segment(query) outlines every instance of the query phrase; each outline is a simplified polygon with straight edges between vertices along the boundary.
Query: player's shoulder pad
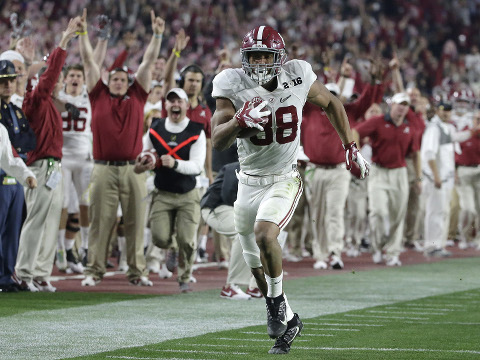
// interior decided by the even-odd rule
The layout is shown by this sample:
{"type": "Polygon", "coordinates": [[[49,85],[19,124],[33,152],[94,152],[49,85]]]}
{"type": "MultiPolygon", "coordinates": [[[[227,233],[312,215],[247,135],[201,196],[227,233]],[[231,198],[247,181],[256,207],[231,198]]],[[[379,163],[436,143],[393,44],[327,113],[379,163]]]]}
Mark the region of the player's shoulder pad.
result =
{"type": "Polygon", "coordinates": [[[313,72],[311,64],[303,60],[294,59],[287,61],[283,66],[284,70],[288,73],[304,74],[308,73],[313,72]]]}
{"type": "Polygon", "coordinates": [[[213,83],[212,97],[223,97],[230,98],[234,96],[241,88],[243,70],[239,69],[234,69],[230,68],[224,70],[215,76],[213,83]]]}

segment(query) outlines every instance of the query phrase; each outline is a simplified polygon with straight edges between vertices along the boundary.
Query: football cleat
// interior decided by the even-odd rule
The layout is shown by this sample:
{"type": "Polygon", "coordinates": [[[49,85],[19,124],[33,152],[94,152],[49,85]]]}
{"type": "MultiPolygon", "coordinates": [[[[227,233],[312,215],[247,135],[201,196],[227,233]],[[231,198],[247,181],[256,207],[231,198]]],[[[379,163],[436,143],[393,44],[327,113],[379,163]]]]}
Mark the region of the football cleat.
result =
{"type": "Polygon", "coordinates": [[[283,335],[287,329],[286,308],[286,303],[283,294],[275,298],[266,297],[267,321],[267,331],[268,335],[272,338],[277,338],[283,335]]]}
{"type": "Polygon", "coordinates": [[[277,338],[275,343],[273,347],[267,352],[270,354],[288,354],[290,350],[292,343],[297,336],[301,336],[301,332],[303,328],[303,324],[295,312],[294,316],[288,323],[286,332],[281,336],[277,338]]]}

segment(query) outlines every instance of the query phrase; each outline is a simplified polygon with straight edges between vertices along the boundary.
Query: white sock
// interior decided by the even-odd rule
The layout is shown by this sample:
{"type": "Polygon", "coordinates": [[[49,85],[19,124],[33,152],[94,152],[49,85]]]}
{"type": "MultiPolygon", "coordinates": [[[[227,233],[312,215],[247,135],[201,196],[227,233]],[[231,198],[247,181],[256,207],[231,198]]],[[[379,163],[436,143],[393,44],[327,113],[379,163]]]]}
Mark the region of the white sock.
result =
{"type": "Polygon", "coordinates": [[[207,239],[207,235],[201,235],[199,241],[199,246],[197,247],[204,249],[205,251],[206,247],[207,239]]]}
{"type": "Polygon", "coordinates": [[[88,249],[88,233],[89,227],[82,227],[80,228],[81,238],[81,247],[85,249],[88,249]]]}
{"type": "Polygon", "coordinates": [[[286,308],[286,313],[287,321],[290,321],[294,316],[294,314],[292,310],[289,305],[286,294],[284,293],[283,295],[285,300],[286,308]]]}
{"type": "Polygon", "coordinates": [[[75,239],[69,239],[65,238],[65,248],[67,251],[73,249],[74,243],[75,243],[75,239]]]}
{"type": "Polygon", "coordinates": [[[65,234],[66,230],[64,229],[60,229],[58,232],[57,246],[57,250],[64,250],[65,248],[65,234]]]}
{"type": "Polygon", "coordinates": [[[272,278],[266,274],[265,275],[266,280],[268,288],[267,297],[271,297],[273,298],[277,297],[281,295],[283,291],[283,270],[279,277],[273,278],[272,278]]]}

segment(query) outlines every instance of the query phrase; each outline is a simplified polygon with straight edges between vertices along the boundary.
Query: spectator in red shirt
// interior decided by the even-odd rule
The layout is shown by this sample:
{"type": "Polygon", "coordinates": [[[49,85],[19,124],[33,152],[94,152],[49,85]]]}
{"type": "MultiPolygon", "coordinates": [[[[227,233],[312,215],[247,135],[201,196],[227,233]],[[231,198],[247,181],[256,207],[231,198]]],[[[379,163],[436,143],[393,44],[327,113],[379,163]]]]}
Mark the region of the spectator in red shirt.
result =
{"type": "MultiPolygon", "coordinates": [[[[458,219],[458,228],[460,235],[459,249],[466,249],[471,245],[480,251],[480,229],[479,227],[480,201],[480,134],[478,131],[467,141],[460,143],[461,150],[461,154],[456,154],[455,160],[457,168],[457,174],[459,182],[457,189],[459,200],[460,209],[458,219]],[[471,230],[474,223],[476,223],[476,235],[473,242],[470,241],[471,230]]],[[[474,114],[472,121],[467,124],[464,128],[459,130],[468,130],[477,129],[480,125],[480,110],[477,110],[474,114]]]]}
{"type": "Polygon", "coordinates": [[[56,289],[49,282],[55,255],[57,234],[59,225],[63,199],[63,190],[61,166],[63,139],[63,125],[62,118],[54,103],[54,98],[62,86],[63,82],[62,68],[67,55],[66,48],[69,42],[75,35],[80,19],[76,18],[70,20],[67,28],[63,34],[59,45],[51,54],[48,61],[46,70],[39,76],[39,81],[35,89],[28,88],[23,105],[23,110],[36,136],[37,142],[36,148],[28,154],[27,164],[38,180],[38,188],[26,190],[25,197],[27,212],[27,217],[22,229],[15,271],[19,281],[33,285],[40,291],[54,292],[56,289]]]}
{"type": "MultiPolygon", "coordinates": [[[[343,239],[345,234],[344,221],[344,210],[350,182],[350,173],[346,170],[344,149],[335,129],[331,124],[325,112],[321,108],[307,102],[304,107],[301,134],[301,140],[303,144],[305,153],[314,167],[313,171],[307,176],[306,181],[312,192],[309,203],[314,223],[312,248],[315,261],[314,269],[327,269],[330,255],[330,266],[334,269],[343,269],[344,265],[341,256],[344,245],[343,239]]],[[[359,99],[352,103],[344,105],[350,125],[352,128],[357,119],[361,118],[373,102],[380,102],[383,94],[382,85],[376,84],[376,80],[380,73],[376,72],[377,68],[372,65],[372,84],[367,84],[359,99]]],[[[337,84],[331,83],[325,85],[333,95],[340,97],[340,92],[337,84]]]]}
{"type": "Polygon", "coordinates": [[[106,271],[105,266],[111,230],[115,224],[118,206],[120,202],[123,215],[127,247],[128,279],[133,285],[149,286],[153,285],[147,276],[143,245],[144,220],[146,203],[142,200],[147,196],[145,175],[136,175],[133,170],[135,159],[142,149],[143,121],[143,109],[147,99],[151,83],[151,69],[160,50],[162,35],[164,31],[164,20],[156,16],[152,10],[151,15],[153,35],[138,69],[135,80],[131,81],[126,68],[117,68],[110,71],[108,85],[104,84],[100,77],[100,69],[94,60],[92,48],[87,33],[86,8],[82,16],[79,29],[81,54],[84,65],[87,88],[92,108],[92,122],[94,167],[91,180],[91,202],[90,209],[91,225],[89,235],[89,248],[86,275],[81,286],[95,286],[103,277],[106,271]]]}
{"type": "Polygon", "coordinates": [[[361,138],[370,137],[372,146],[372,170],[368,184],[369,206],[370,213],[369,215],[373,255],[373,261],[380,264],[383,259],[381,251],[385,251],[387,266],[402,266],[399,257],[402,250],[402,242],[404,222],[407,206],[409,188],[405,158],[411,152],[415,153],[413,158],[417,180],[417,185],[420,189],[421,171],[419,144],[415,138],[415,132],[406,117],[409,110],[410,98],[406,93],[397,93],[392,97],[390,111],[386,114],[372,118],[358,125],[353,131],[356,142],[359,143],[361,138]]]}

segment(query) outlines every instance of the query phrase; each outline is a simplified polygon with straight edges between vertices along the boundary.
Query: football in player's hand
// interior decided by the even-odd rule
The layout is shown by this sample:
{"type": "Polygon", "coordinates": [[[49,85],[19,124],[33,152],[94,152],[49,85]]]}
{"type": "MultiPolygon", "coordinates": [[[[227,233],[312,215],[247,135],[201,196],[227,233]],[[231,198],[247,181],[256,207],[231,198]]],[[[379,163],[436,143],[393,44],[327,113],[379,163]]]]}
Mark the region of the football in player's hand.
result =
{"type": "Polygon", "coordinates": [[[237,137],[240,138],[249,138],[253,136],[256,136],[260,131],[259,129],[255,128],[244,128],[238,133],[237,137]]]}
{"type": "Polygon", "coordinates": [[[156,163],[157,162],[157,158],[155,153],[147,150],[139,154],[140,162],[140,163],[144,165],[151,165],[156,163]]]}

